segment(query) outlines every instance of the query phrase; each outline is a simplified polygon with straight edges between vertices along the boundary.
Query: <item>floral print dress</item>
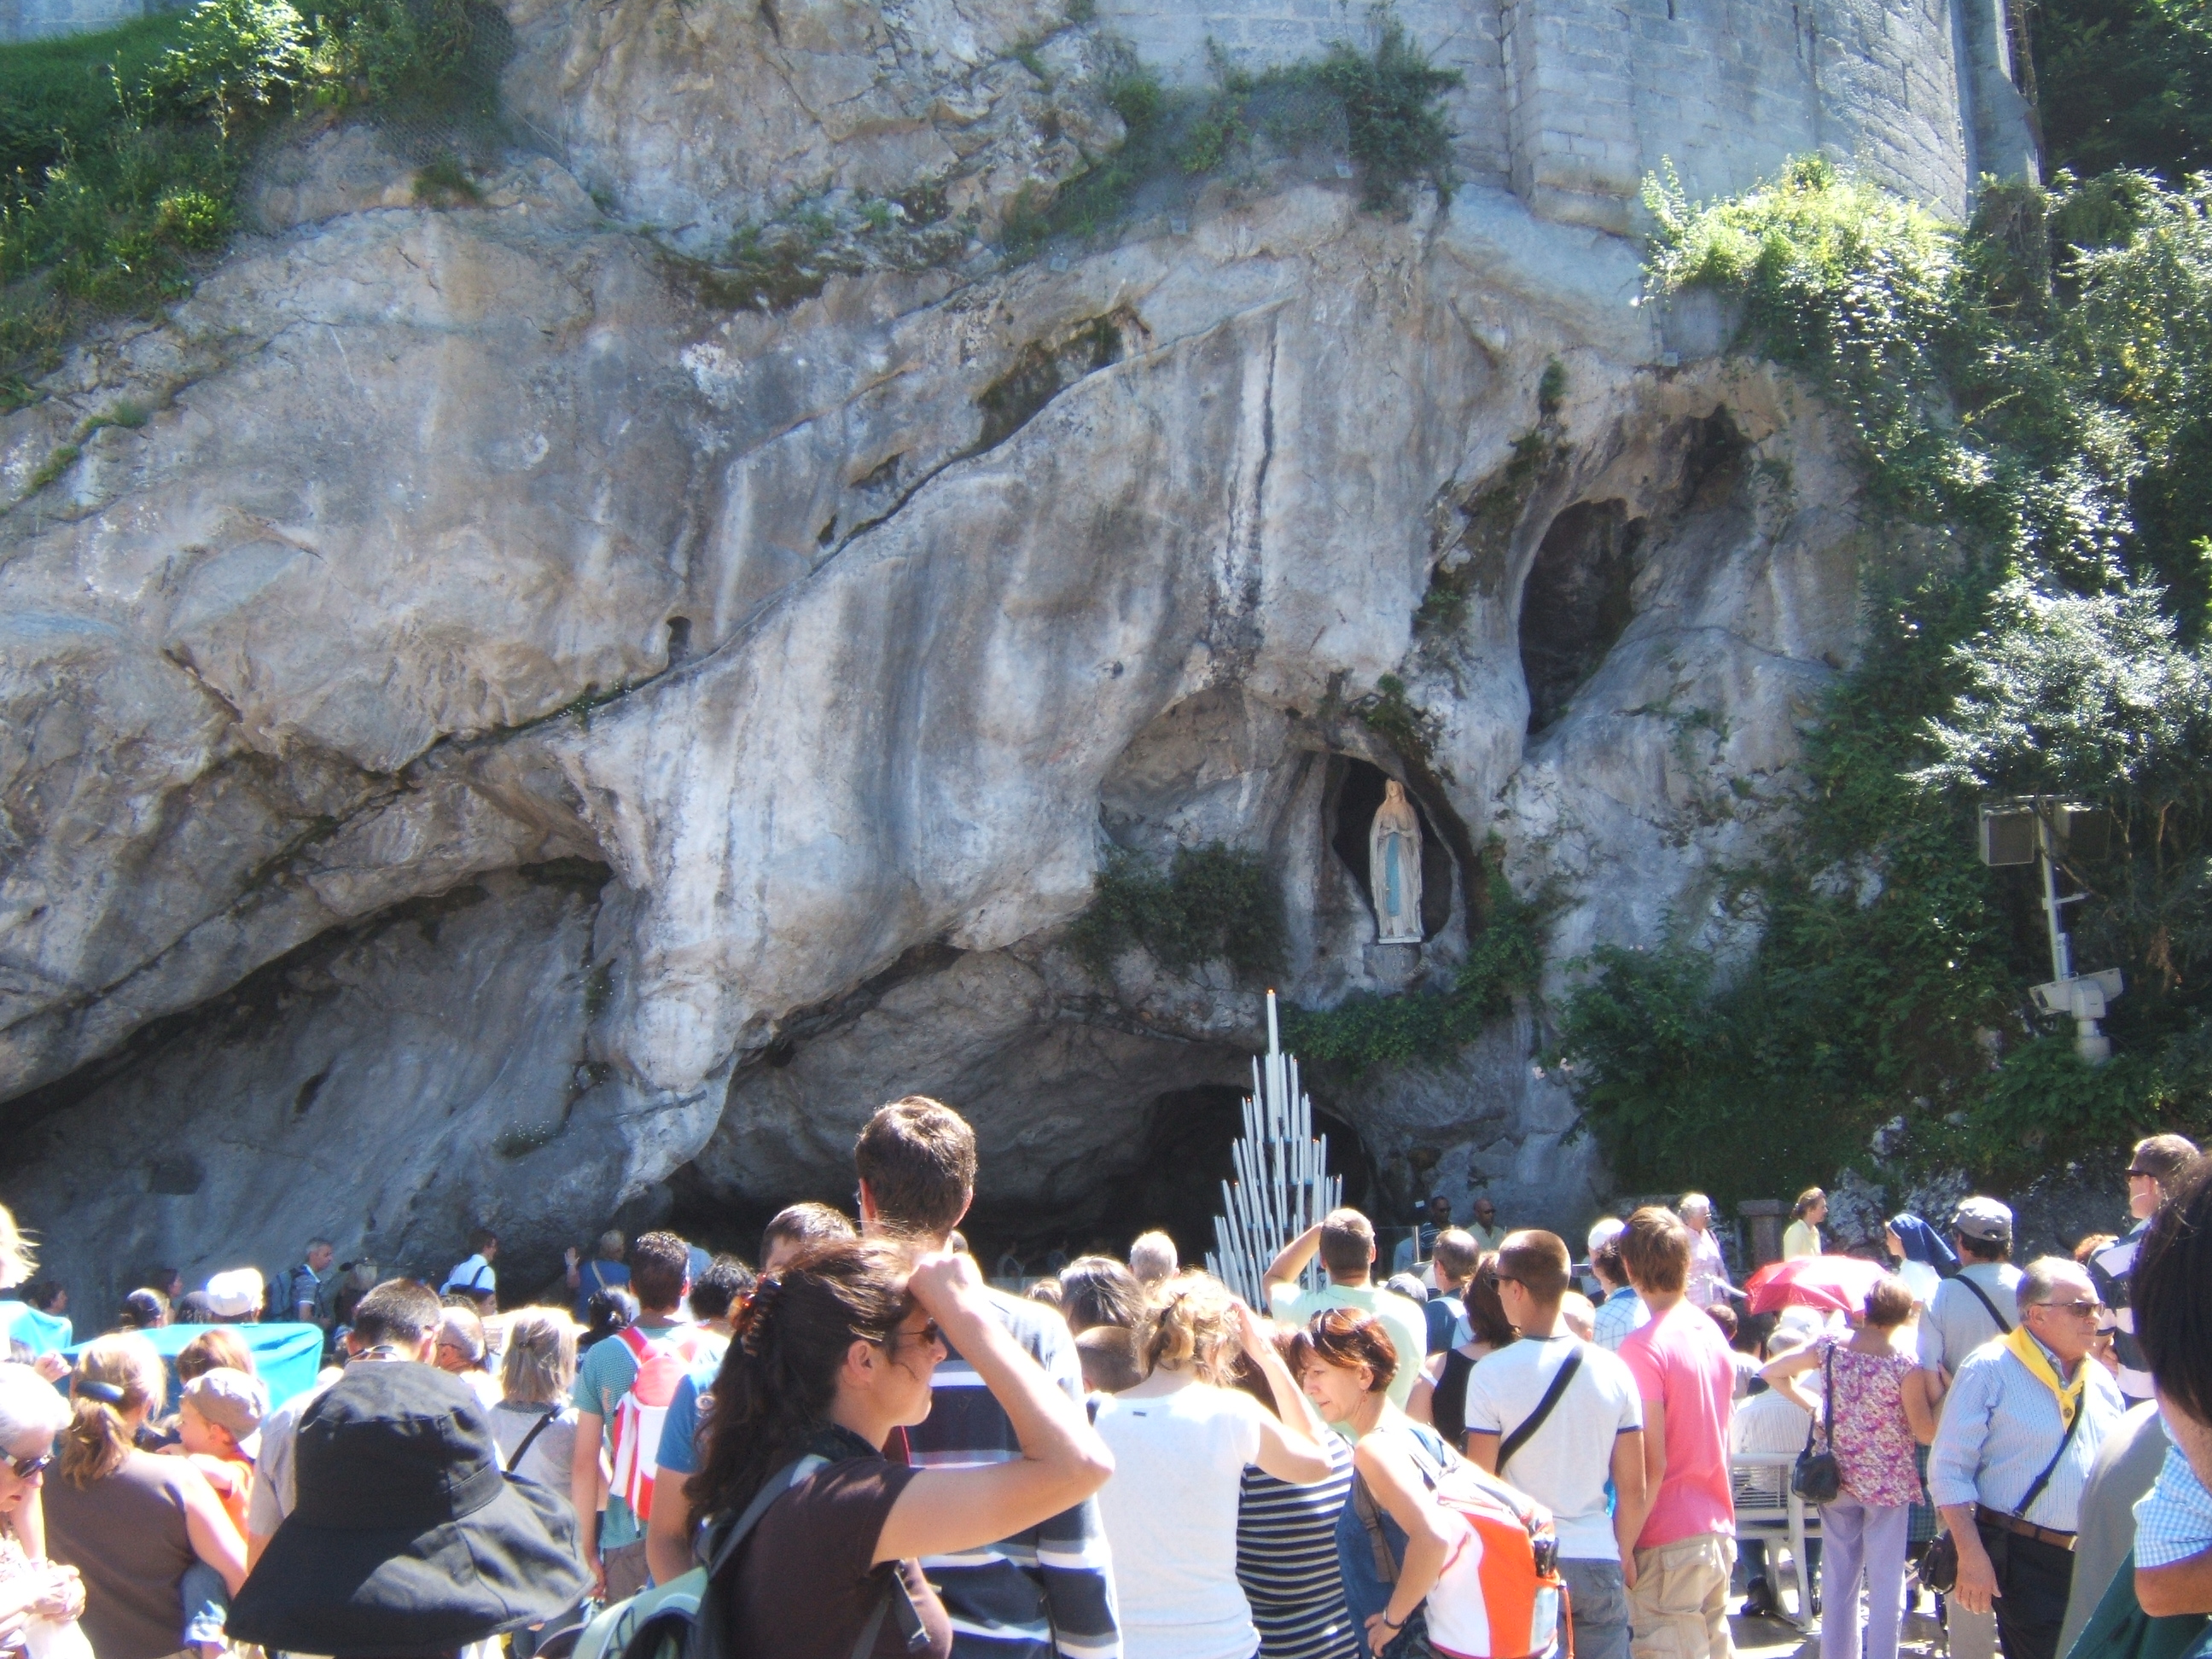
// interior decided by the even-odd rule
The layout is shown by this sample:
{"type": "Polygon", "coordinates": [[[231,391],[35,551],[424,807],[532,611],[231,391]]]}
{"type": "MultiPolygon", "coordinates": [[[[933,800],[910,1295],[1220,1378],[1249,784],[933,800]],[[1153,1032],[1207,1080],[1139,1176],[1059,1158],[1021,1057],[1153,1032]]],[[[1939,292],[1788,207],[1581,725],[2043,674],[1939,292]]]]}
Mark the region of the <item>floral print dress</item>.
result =
{"type": "Polygon", "coordinates": [[[1917,1443],[1902,1405],[1901,1385],[1918,1363],[1911,1354],[1857,1352],[1832,1335],[1822,1339],[1822,1369],[1833,1377],[1833,1446],[1844,1491],[1866,1507],[1902,1507],[1921,1500],[1922,1492],[1916,1456],[1917,1443]]]}

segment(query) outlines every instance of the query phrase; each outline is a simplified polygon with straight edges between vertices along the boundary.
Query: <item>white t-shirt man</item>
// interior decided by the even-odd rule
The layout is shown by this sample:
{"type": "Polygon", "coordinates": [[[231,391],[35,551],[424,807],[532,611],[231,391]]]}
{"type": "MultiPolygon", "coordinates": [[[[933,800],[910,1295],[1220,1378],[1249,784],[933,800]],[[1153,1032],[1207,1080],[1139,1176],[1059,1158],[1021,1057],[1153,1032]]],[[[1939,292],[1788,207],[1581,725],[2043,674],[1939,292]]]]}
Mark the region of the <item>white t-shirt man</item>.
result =
{"type": "Polygon", "coordinates": [[[1243,1474],[1261,1452],[1262,1407],[1243,1392],[1200,1384],[1161,1396],[1097,1395],[1096,1427],[1115,1457],[1115,1476],[1097,1496],[1119,1588],[1123,1650],[1130,1659],[1252,1659],[1261,1643],[1236,1571],[1237,1527],[1243,1474]]]}
{"type": "Polygon", "coordinates": [[[490,1262],[480,1253],[471,1256],[453,1268],[441,1288],[441,1294],[457,1291],[477,1296],[494,1296],[496,1289],[496,1273],[490,1262]]]}
{"type": "Polygon", "coordinates": [[[1571,1352],[1581,1350],[1581,1365],[1542,1425],[1524,1443],[1498,1475],[1552,1510],[1561,1559],[1616,1560],[1620,1555],[1606,1495],[1618,1435],[1643,1428],[1642,1395],[1628,1367],[1618,1356],[1564,1331],[1551,1338],[1519,1340],[1478,1361],[1468,1376],[1465,1420],[1468,1431],[1510,1436],[1534,1413],[1571,1352]]]}

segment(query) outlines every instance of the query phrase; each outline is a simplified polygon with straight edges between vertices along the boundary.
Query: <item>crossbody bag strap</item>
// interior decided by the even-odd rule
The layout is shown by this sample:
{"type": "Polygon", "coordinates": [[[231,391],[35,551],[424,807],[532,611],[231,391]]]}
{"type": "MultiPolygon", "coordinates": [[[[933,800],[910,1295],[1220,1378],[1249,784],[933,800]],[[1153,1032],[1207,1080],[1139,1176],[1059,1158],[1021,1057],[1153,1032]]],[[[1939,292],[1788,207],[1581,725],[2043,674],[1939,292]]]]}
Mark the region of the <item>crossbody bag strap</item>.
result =
{"type": "Polygon", "coordinates": [[[1824,1352],[1823,1360],[1824,1389],[1823,1401],[1824,1432],[1829,1451],[1833,1453],[1834,1391],[1832,1362],[1837,1346],[1831,1340],[1824,1352]]]}
{"type": "Polygon", "coordinates": [[[513,1474],[536,1440],[560,1413],[560,1407],[556,1406],[542,1414],[528,1431],[504,1467],[507,1474],[513,1474]]]}
{"type": "MultiPolygon", "coordinates": [[[[2039,1497],[2052,1477],[2069,1445],[2080,1422],[2087,1413],[2087,1390],[2085,1383],[2081,1398],[2071,1419],[2068,1420],[2060,1443],[2050,1461],[2032,1483],[2026,1494],[2013,1513],[2015,1517],[2025,1519],[2027,1512],[2039,1497]]],[[[2081,1364],[2091,1363],[2085,1358],[2081,1364]]]]}
{"type": "Polygon", "coordinates": [[[1494,1469],[1502,1478],[1508,1462],[1539,1431],[1553,1411],[1580,1367],[1583,1358],[1582,1345],[1577,1341],[1567,1354],[1534,1411],[1500,1443],[1494,1469]]]}
{"type": "Polygon", "coordinates": [[[1974,1282],[1966,1278],[1962,1273],[1954,1279],[1973,1295],[1988,1313],[2002,1334],[2009,1335],[2014,1328],[2002,1315],[1990,1297],[1974,1282]]]}

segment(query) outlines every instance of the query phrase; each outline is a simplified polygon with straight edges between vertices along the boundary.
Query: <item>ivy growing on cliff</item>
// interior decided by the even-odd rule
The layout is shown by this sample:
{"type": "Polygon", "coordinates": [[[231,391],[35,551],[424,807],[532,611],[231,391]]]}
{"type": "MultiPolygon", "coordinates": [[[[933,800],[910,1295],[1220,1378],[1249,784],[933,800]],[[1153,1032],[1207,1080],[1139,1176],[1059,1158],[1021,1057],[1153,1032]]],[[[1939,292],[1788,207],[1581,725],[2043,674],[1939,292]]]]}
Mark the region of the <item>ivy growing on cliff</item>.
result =
{"type": "Polygon", "coordinates": [[[2207,720],[2207,441],[2212,423],[2212,241],[2204,181],[2175,191],[2138,174],[1985,192],[1974,223],[1961,230],[1810,160],[1738,199],[1695,207],[1664,182],[1652,185],[1654,288],[1704,287],[1734,297],[1745,318],[1741,346],[1798,369],[1851,423],[1895,559],[1870,571],[1866,650],[1831,696],[1807,757],[1810,783],[1797,826],[1755,867],[1734,872],[1728,901],[1763,931],[1748,961],[1720,963],[1686,939],[1656,951],[1598,951],[1559,1012],[1559,1060],[1621,1177],[1631,1185],[1707,1183],[1723,1195],[1785,1189],[1867,1158],[1878,1127],[1887,1157],[2008,1180],[2106,1152],[2137,1132],[2212,1124],[2212,722],[2207,720]],[[2110,1024],[2118,1057],[2093,1072],[2025,995],[2050,969],[2027,883],[1978,864],[1972,821],[1982,799],[2040,789],[2081,794],[2112,807],[2120,830],[2107,856],[2072,865],[2093,896],[2071,915],[2082,967],[2122,966],[2130,983],[2110,1024]]]}
{"type": "Polygon", "coordinates": [[[1443,97],[1464,82],[1459,72],[1436,68],[1386,4],[1370,9],[1371,49],[1339,40],[1322,56],[1255,72],[1241,69],[1215,50],[1211,87],[1171,90],[1131,56],[1108,79],[1105,95],[1124,124],[1124,141],[1060,187],[1048,202],[1024,198],[1009,217],[1001,239],[1012,257],[1027,258],[1055,236],[1089,237],[1124,219],[1151,195],[1179,200],[1187,182],[1236,170],[1249,173],[1265,161],[1319,154],[1343,157],[1358,181],[1363,206],[1377,212],[1401,212],[1411,191],[1425,185],[1448,204],[1455,185],[1443,97]]]}
{"type": "Polygon", "coordinates": [[[1178,848],[1164,872],[1128,848],[1109,847],[1090,904],[1071,929],[1071,944],[1092,971],[1104,977],[1115,957],[1132,946],[1142,948],[1170,971],[1183,971],[1214,960],[1225,961],[1241,977],[1255,978],[1279,968],[1285,939],[1280,891],[1259,854],[1217,842],[1178,848]]]}

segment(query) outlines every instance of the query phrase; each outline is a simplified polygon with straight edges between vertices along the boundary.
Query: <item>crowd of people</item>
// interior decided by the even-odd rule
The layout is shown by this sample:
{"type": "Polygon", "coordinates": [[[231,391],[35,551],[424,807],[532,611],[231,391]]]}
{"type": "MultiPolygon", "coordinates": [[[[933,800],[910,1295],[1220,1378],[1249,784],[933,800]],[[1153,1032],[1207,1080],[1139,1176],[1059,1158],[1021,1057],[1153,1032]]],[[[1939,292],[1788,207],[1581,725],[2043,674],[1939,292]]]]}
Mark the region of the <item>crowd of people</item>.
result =
{"type": "MultiPolygon", "coordinates": [[[[1773,1601],[1774,1563],[1738,1560],[1738,1503],[1775,1455],[1803,1452],[1791,1480],[1817,1510],[1823,1659],[1891,1659],[1907,1611],[1933,1590],[1954,1656],[2212,1651],[2212,1161],[2175,1136],[2142,1142],[2130,1166],[2131,1231],[2014,1266],[2010,1210],[1976,1195],[1936,1225],[1906,1214],[1887,1229],[1894,1272],[1867,1271],[1846,1306],[1750,1312],[1698,1194],[1598,1224],[1583,1263],[1549,1231],[1456,1228],[1441,1200],[1382,1280],[1375,1228],[1347,1208],[1285,1244],[1250,1305],[1149,1233],[1123,1259],[1086,1255],[1017,1296],[986,1284],[958,1233],[975,1185],[975,1136],[956,1111],[915,1096],[878,1111],[856,1143],[857,1215],[803,1203],[774,1218],[755,1268],[661,1231],[568,1254],[564,1305],[497,1306],[498,1240],[483,1231],[439,1285],[338,1268],[319,1239],[289,1275],[219,1274],[193,1297],[160,1282],[131,1297],[118,1328],[60,1353],[52,1297],[0,1297],[14,1355],[0,1364],[0,1651],[41,1659],[216,1659],[238,1647],[359,1659],[566,1653],[599,1607],[637,1606],[700,1574],[693,1648],[718,1659],[1462,1659],[1728,1655],[1739,1580],[1752,1611],[1773,1601]],[[265,1334],[325,1325],[336,1359],[304,1386],[276,1391],[265,1334]]],[[[32,1248],[0,1211],[0,1285],[31,1285],[32,1248]]],[[[1796,1205],[1790,1259],[1821,1254],[1824,1197],[1796,1205]]]]}

